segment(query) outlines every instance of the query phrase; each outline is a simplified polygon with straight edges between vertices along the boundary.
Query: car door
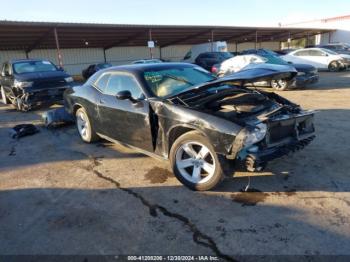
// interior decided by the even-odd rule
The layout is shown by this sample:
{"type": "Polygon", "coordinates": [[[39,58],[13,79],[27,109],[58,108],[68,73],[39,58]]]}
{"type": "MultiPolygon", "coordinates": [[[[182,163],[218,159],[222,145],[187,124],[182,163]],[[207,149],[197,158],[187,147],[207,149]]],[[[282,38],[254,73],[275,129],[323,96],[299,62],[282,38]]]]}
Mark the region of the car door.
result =
{"type": "Polygon", "coordinates": [[[302,63],[312,65],[318,68],[320,67],[319,62],[317,62],[313,56],[311,56],[310,52],[311,50],[309,49],[307,50],[303,50],[297,51],[290,55],[293,58],[291,62],[296,63],[302,63]]]}
{"type": "Polygon", "coordinates": [[[106,87],[101,94],[98,103],[98,118],[99,116],[102,131],[105,136],[132,146],[151,152],[153,151],[152,136],[150,122],[150,111],[149,102],[146,100],[141,87],[138,81],[132,74],[123,72],[113,72],[110,76],[106,87]],[[138,101],[122,100],[116,98],[117,93],[125,90],[130,92],[133,98],[138,101]]]}
{"type": "Polygon", "coordinates": [[[329,61],[329,56],[324,52],[320,50],[315,50],[311,49],[309,52],[309,59],[313,61],[315,67],[320,68],[328,68],[329,61]]]}

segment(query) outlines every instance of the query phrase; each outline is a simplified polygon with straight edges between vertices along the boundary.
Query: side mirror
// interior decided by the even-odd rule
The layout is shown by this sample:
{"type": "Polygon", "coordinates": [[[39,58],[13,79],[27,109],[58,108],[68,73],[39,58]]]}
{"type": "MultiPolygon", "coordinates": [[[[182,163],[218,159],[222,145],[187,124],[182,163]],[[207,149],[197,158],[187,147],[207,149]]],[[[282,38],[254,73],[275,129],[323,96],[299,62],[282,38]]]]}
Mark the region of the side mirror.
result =
{"type": "Polygon", "coordinates": [[[116,96],[117,99],[122,100],[133,100],[132,96],[130,91],[126,90],[124,90],[119,92],[118,92],[116,96]]]}
{"type": "Polygon", "coordinates": [[[62,67],[58,67],[58,71],[64,71],[64,68],[62,67]]]}

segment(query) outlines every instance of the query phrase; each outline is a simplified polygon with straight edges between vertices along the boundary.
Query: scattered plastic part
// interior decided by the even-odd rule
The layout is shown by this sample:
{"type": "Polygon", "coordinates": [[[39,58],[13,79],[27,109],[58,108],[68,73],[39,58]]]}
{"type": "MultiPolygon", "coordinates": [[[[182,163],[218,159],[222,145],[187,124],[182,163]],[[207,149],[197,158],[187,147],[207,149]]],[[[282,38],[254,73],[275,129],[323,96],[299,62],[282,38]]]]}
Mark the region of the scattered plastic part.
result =
{"type": "Polygon", "coordinates": [[[21,125],[16,125],[11,131],[11,137],[14,139],[18,139],[25,136],[33,135],[39,132],[39,129],[35,126],[32,124],[19,124],[21,125]]]}
{"type": "Polygon", "coordinates": [[[75,120],[73,116],[66,111],[64,107],[60,107],[60,108],[55,109],[45,112],[42,116],[44,122],[46,127],[48,128],[59,124],[66,123],[73,123],[75,120]]]}

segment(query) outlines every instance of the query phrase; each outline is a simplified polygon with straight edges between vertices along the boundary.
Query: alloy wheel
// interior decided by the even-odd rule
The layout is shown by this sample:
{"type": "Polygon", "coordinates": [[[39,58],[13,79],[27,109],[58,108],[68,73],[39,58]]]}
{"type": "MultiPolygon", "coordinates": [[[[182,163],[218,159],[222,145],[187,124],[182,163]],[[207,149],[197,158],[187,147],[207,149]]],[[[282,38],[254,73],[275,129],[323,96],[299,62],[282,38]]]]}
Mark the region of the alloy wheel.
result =
{"type": "Polygon", "coordinates": [[[87,117],[83,112],[79,112],[77,115],[77,125],[79,132],[81,136],[84,140],[87,140],[89,135],[89,123],[87,119],[87,117]]]}
{"type": "Polygon", "coordinates": [[[285,90],[287,87],[287,81],[285,80],[280,79],[278,80],[273,80],[271,81],[271,85],[274,89],[279,90],[285,90]]]}
{"type": "Polygon", "coordinates": [[[190,182],[197,184],[201,184],[206,182],[210,180],[214,175],[216,166],[214,157],[208,148],[204,145],[200,143],[192,141],[181,145],[176,152],[176,165],[180,173],[184,178],[190,182]]]}

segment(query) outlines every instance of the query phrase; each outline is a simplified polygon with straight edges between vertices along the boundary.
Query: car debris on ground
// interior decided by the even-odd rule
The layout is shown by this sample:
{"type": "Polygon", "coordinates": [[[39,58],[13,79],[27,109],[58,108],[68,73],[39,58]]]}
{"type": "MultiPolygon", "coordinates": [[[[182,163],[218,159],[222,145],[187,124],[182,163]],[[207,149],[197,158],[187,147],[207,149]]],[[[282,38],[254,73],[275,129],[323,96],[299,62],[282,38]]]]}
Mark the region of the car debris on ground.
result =
{"type": "Polygon", "coordinates": [[[10,134],[13,139],[18,139],[25,136],[33,135],[39,132],[39,129],[35,126],[32,124],[19,124],[12,128],[10,134]]]}

